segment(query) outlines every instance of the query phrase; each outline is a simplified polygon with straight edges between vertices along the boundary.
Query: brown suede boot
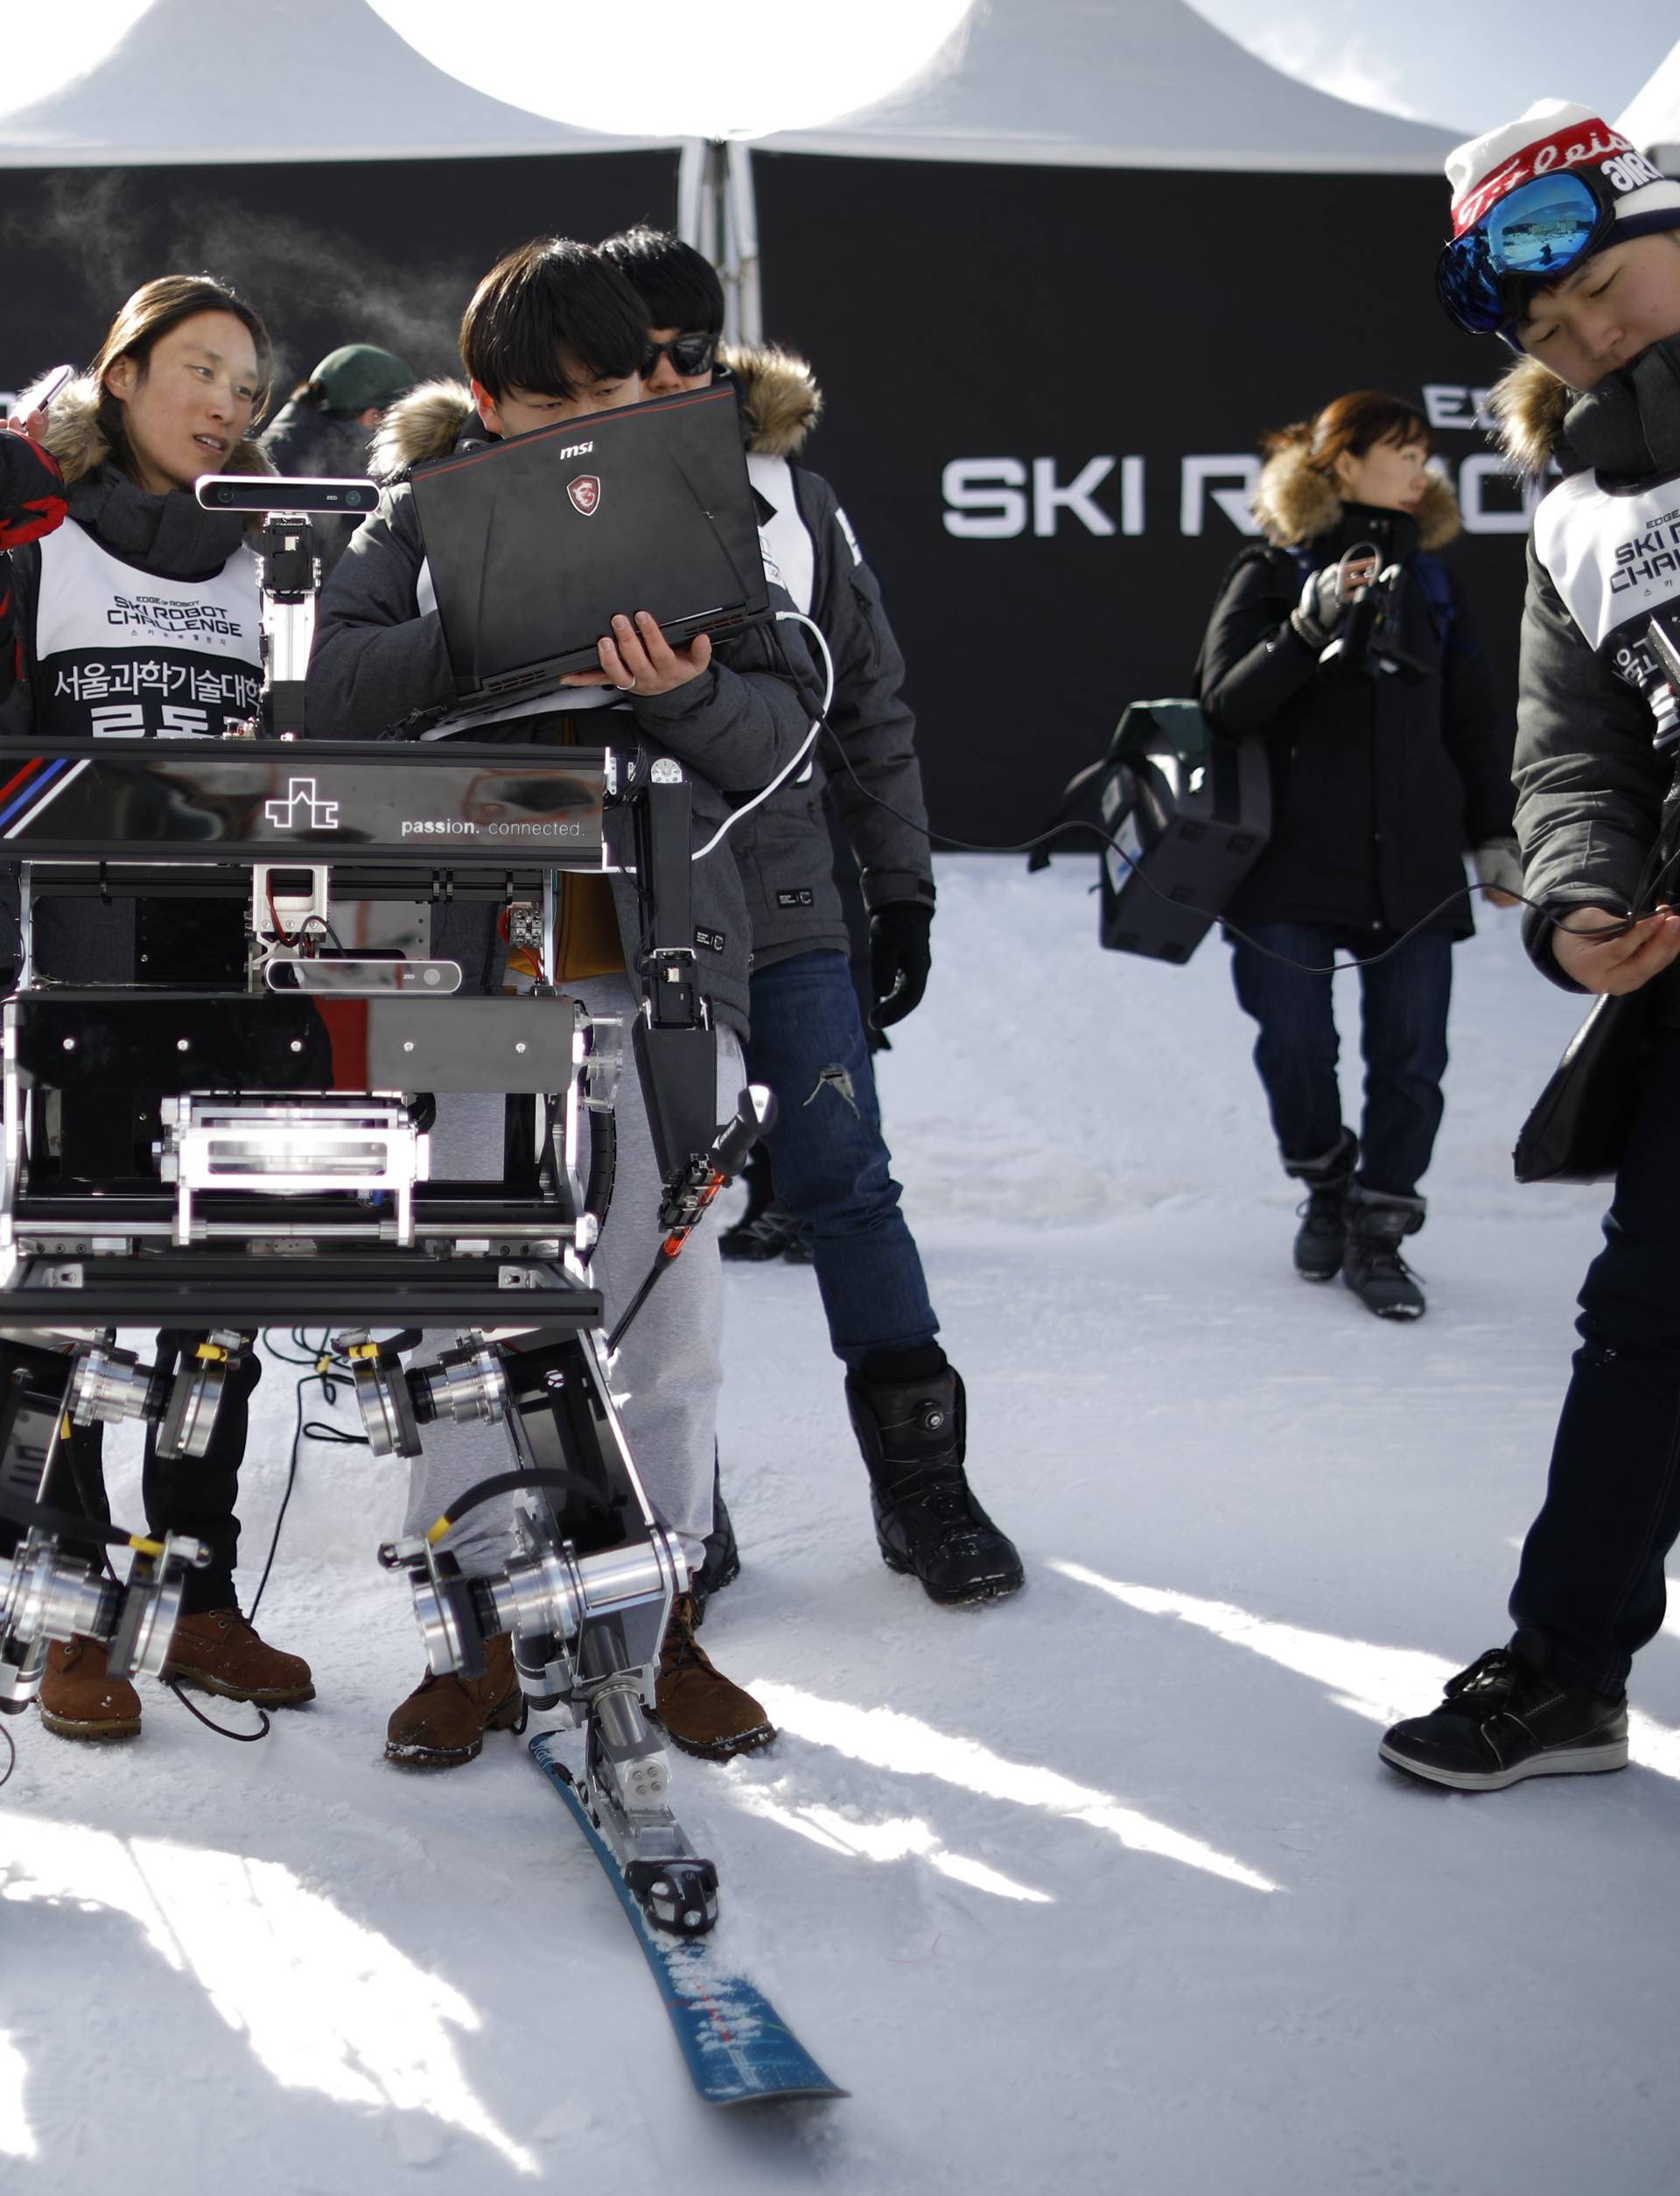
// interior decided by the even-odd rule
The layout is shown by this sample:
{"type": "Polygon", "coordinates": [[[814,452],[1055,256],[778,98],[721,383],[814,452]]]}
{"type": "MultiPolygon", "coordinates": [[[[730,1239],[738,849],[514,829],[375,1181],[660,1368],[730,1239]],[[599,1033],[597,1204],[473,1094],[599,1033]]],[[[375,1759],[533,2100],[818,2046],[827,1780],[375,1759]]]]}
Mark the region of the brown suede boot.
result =
{"type": "Polygon", "coordinates": [[[662,1646],[656,1689],[656,1713],[672,1743],[684,1751],[708,1758],[723,1759],[770,1744],[776,1734],[762,1707],[749,1694],[718,1672],[695,1640],[696,1603],[692,1594],[677,1599],[662,1646]]]}
{"type": "Polygon", "coordinates": [[[486,1729],[523,1729],[526,1709],[514,1668],[511,1638],[500,1634],[484,1641],[486,1674],[472,1680],[455,1674],[439,1678],[429,1672],[413,1693],[392,1713],[388,1724],[385,1758],[395,1765],[416,1769],[440,1769],[463,1765],[479,1757],[486,1729]]]}
{"type": "Polygon", "coordinates": [[[310,1668],[302,1658],[278,1651],[262,1641],[249,1621],[234,1607],[180,1617],[163,1676],[229,1698],[254,1702],[265,1708],[298,1706],[315,1697],[310,1668]]]}
{"type": "Polygon", "coordinates": [[[109,1675],[106,1645],[80,1638],[66,1643],[51,1642],[38,1696],[41,1722],[47,1730],[63,1737],[84,1740],[120,1739],[140,1735],[142,1702],[131,1683],[109,1675]]]}

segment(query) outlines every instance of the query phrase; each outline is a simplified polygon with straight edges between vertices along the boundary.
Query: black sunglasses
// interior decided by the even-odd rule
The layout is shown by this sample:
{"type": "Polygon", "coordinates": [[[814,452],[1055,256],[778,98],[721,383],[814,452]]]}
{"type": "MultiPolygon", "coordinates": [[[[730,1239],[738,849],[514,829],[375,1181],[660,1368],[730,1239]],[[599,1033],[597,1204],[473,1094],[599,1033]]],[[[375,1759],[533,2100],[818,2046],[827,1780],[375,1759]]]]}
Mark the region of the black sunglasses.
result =
{"type": "Polygon", "coordinates": [[[641,362],[640,372],[644,379],[655,373],[662,357],[668,355],[676,372],[685,376],[695,376],[712,370],[719,338],[713,333],[683,333],[662,344],[650,340],[641,362]]]}

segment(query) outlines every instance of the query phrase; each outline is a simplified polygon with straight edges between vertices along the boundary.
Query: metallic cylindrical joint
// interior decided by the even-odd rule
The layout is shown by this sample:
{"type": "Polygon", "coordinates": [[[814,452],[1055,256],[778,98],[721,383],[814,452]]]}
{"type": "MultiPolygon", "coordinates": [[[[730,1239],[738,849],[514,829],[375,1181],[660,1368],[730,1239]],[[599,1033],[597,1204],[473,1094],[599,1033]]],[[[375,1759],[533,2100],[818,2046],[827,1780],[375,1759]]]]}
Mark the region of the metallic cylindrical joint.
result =
{"type": "Polygon", "coordinates": [[[116,1424],[130,1419],[162,1417],[164,1399],[155,1366],[141,1365],[135,1353],[101,1344],[78,1353],[66,1386],[65,1400],[66,1414],[74,1425],[116,1424]]]}
{"type": "Polygon", "coordinates": [[[584,1596],[576,1560],[569,1547],[540,1547],[529,1555],[512,1559],[502,1573],[486,1582],[500,1628],[520,1639],[569,1643],[575,1638],[584,1616],[584,1596]]]}
{"type": "Polygon", "coordinates": [[[51,1538],[32,1532],[12,1560],[9,1578],[0,1574],[0,1638],[32,1642],[40,1639],[67,1641],[80,1636],[102,1640],[110,1637],[121,1590],[115,1583],[101,1578],[86,1561],[61,1555],[51,1538]]]}
{"type": "Polygon", "coordinates": [[[399,1362],[364,1337],[347,1339],[355,1397],[371,1452],[375,1456],[397,1456],[411,1458],[422,1453],[407,1379],[399,1362]]]}
{"type": "Polygon", "coordinates": [[[496,1349],[479,1337],[468,1336],[458,1349],[441,1354],[433,1365],[416,1368],[410,1374],[410,1386],[420,1420],[452,1420],[457,1424],[500,1423],[506,1414],[508,1399],[505,1372],[496,1349]]]}

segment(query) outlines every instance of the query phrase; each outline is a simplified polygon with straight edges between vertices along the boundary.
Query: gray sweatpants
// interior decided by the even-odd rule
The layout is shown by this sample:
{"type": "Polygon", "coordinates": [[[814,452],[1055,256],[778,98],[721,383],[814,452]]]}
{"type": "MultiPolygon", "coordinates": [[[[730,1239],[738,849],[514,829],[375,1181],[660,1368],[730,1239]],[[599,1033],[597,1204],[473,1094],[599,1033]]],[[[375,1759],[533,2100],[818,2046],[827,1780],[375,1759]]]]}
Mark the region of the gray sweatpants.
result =
{"type": "MultiPolygon", "coordinates": [[[[697,1569],[711,1525],[717,1400],[722,1380],[723,1283],[714,1217],[709,1216],[648,1298],[611,1366],[611,1383],[629,1448],[650,1502],[697,1569]]],[[[626,978],[600,978],[567,986],[592,1014],[624,1018],[624,1059],[617,1103],[617,1171],[610,1213],[592,1257],[590,1278],[602,1292],[609,1330],[648,1271],[662,1238],[656,1221],[662,1187],[628,1035],[639,999],[626,978]]],[[[514,1463],[504,1428],[448,1423],[423,1428],[424,1453],[411,1464],[406,1531],[423,1533],[472,1484],[514,1463]]],[[[442,1178],[486,1178],[500,1172],[503,1105],[499,1098],[444,1098],[431,1139],[433,1174],[442,1178]]],[[[514,1502],[503,1499],[480,1506],[444,1541],[468,1576],[498,1570],[508,1554],[514,1502]]],[[[718,1028],[718,1120],[732,1114],[744,1079],[740,1044],[732,1032],[718,1028]]],[[[422,1357],[454,1344],[452,1332],[428,1331],[422,1357]]]]}

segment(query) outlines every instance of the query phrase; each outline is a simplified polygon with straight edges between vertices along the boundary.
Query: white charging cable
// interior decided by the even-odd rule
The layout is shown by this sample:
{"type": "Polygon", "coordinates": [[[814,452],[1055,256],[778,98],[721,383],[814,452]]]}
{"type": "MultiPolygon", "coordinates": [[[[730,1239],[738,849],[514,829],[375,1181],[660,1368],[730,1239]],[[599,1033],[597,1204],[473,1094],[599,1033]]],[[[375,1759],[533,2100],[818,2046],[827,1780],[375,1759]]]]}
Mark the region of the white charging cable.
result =
{"type": "Polygon", "coordinates": [[[834,698],[835,672],[831,652],[820,627],[807,614],[792,610],[780,610],[775,613],[777,621],[796,621],[806,627],[816,639],[822,657],[826,674],[826,687],[820,716],[811,723],[806,740],[783,769],[753,797],[730,813],[711,838],[690,857],[696,862],[710,854],[737,824],[775,793],[800,767],[811,750],[834,698]]]}

